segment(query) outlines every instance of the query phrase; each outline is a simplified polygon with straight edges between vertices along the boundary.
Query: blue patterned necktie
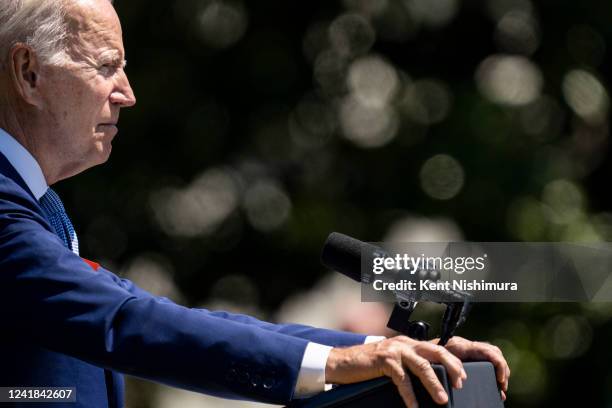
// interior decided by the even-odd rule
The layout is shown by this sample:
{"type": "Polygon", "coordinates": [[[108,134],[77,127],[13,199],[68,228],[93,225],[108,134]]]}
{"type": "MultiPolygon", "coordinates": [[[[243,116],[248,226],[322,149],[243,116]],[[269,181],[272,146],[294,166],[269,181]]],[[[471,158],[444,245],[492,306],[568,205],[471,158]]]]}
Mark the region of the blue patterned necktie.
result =
{"type": "Polygon", "coordinates": [[[39,202],[56,234],[62,241],[66,247],[79,256],[79,247],[77,235],[71,222],[65,210],[61,200],[55,191],[49,188],[45,194],[40,198],[39,202]]]}

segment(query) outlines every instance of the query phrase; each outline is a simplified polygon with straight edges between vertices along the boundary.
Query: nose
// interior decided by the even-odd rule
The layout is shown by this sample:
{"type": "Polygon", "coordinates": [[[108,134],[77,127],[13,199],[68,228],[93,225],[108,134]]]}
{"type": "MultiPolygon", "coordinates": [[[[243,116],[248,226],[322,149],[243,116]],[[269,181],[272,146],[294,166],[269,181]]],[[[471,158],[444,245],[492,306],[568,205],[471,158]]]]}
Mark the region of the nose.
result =
{"type": "Polygon", "coordinates": [[[130,107],[136,105],[136,98],[130,84],[125,71],[121,70],[116,86],[110,96],[110,100],[112,104],[118,105],[120,107],[130,107]]]}

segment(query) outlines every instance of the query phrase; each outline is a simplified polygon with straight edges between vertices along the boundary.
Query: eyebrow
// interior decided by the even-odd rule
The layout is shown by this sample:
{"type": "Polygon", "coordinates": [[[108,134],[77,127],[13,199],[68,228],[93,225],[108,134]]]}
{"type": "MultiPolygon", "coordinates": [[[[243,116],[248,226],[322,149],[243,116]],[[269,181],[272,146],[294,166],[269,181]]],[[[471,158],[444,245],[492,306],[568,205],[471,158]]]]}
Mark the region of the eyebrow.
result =
{"type": "Polygon", "coordinates": [[[122,58],[122,53],[118,50],[108,50],[101,53],[98,57],[98,59],[104,61],[109,61],[109,60],[118,65],[120,61],[123,68],[124,67],[125,67],[128,61],[124,58],[122,58]]]}
{"type": "Polygon", "coordinates": [[[116,57],[106,58],[101,58],[100,61],[105,64],[111,64],[115,67],[120,67],[123,69],[125,69],[127,65],[127,59],[122,59],[118,57],[114,56],[116,57]]]}

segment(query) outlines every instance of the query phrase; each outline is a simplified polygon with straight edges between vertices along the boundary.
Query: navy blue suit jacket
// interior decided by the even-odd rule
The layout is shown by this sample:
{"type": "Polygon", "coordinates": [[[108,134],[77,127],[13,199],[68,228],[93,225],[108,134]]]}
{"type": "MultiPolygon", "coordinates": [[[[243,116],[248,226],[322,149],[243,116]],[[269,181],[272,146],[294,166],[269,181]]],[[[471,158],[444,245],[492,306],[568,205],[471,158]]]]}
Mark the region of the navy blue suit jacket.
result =
{"type": "Polygon", "coordinates": [[[76,387],[77,404],[67,402],[66,407],[123,407],[123,373],[190,390],[228,398],[252,399],[264,402],[285,403],[291,400],[304,351],[309,340],[334,347],[363,343],[364,336],[297,325],[279,325],[262,322],[247,316],[182,307],[166,299],[156,297],[102,268],[96,270],[66,248],[54,233],[37,201],[5,157],[0,154],[0,321],[2,325],[0,340],[0,386],[51,386],[76,387]]]}

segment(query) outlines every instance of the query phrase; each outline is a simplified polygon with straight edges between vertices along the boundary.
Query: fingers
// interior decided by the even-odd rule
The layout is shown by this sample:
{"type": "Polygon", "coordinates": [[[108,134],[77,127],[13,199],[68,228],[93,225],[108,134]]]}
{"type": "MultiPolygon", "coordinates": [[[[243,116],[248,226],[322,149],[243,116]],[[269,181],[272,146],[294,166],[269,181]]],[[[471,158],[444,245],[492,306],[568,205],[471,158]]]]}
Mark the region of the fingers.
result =
{"type": "Polygon", "coordinates": [[[446,404],[448,401],[448,396],[435,373],[428,360],[414,353],[405,352],[402,356],[402,361],[421,381],[421,382],[437,404],[446,404]]]}
{"type": "Polygon", "coordinates": [[[383,373],[392,378],[397,387],[400,394],[407,405],[411,407],[417,404],[410,378],[404,370],[404,366],[417,376],[434,401],[439,404],[445,404],[449,401],[447,394],[431,366],[430,361],[444,363],[450,378],[461,386],[461,378],[464,374],[461,361],[442,347],[400,336],[379,345],[385,348],[384,358],[379,361],[383,367],[383,373]]]}
{"type": "Polygon", "coordinates": [[[451,353],[445,348],[429,342],[419,342],[414,347],[416,352],[423,357],[432,362],[440,363],[444,365],[448,374],[451,384],[455,388],[462,388],[463,381],[467,379],[467,375],[463,367],[461,360],[451,353]]]}
{"type": "Polygon", "coordinates": [[[431,362],[440,363],[445,367],[449,380],[453,387],[460,388],[467,377],[461,359],[489,360],[494,364],[497,381],[501,384],[500,397],[506,399],[510,370],[499,348],[485,343],[473,342],[460,338],[453,338],[445,347],[429,342],[418,341],[401,336],[379,342],[339,349],[335,348],[330,352],[326,365],[326,380],[337,383],[352,383],[384,375],[391,377],[406,405],[411,408],[418,406],[408,370],[415,374],[436,403],[445,405],[450,399],[430,363],[431,362]]]}
{"type": "Polygon", "coordinates": [[[405,372],[401,365],[396,361],[391,359],[386,363],[389,371],[385,374],[390,377],[396,386],[401,397],[408,408],[418,408],[418,404],[410,378],[405,372]]]}
{"type": "Polygon", "coordinates": [[[508,365],[501,351],[498,347],[485,343],[475,343],[475,348],[481,352],[483,357],[490,361],[495,367],[497,381],[502,385],[502,390],[507,391],[508,387],[508,383],[510,374],[510,370],[508,365]]]}
{"type": "Polygon", "coordinates": [[[467,379],[467,375],[463,367],[461,360],[452,354],[446,349],[444,347],[424,342],[415,346],[417,353],[432,362],[440,363],[444,365],[448,374],[451,383],[454,388],[460,389],[463,385],[463,381],[467,379]]]}
{"type": "Polygon", "coordinates": [[[483,359],[489,360],[494,366],[497,380],[501,385],[502,390],[506,392],[508,388],[508,383],[510,375],[510,369],[500,349],[493,345],[481,342],[473,342],[460,337],[453,337],[447,346],[450,351],[458,357],[462,359],[472,359],[476,360],[483,359]]]}

